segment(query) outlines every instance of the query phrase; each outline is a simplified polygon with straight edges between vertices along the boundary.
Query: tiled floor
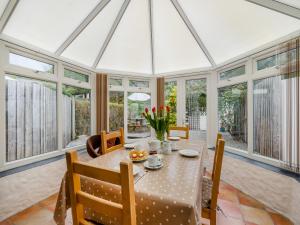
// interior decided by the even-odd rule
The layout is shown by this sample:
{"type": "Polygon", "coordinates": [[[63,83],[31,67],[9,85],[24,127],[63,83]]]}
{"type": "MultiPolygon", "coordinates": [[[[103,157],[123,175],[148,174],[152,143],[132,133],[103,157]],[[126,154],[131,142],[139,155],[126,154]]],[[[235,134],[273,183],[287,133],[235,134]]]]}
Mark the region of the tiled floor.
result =
{"type": "MultiPolygon", "coordinates": [[[[224,215],[220,212],[218,213],[217,224],[220,225],[293,225],[293,223],[283,216],[266,207],[261,203],[254,199],[246,195],[228,184],[222,182],[220,186],[220,190],[218,204],[223,211],[224,215]]],[[[57,194],[52,196],[15,215],[0,223],[0,225],[54,225],[55,223],[52,218],[55,207],[57,194]]],[[[66,220],[66,224],[72,224],[70,214],[66,220]]]]}

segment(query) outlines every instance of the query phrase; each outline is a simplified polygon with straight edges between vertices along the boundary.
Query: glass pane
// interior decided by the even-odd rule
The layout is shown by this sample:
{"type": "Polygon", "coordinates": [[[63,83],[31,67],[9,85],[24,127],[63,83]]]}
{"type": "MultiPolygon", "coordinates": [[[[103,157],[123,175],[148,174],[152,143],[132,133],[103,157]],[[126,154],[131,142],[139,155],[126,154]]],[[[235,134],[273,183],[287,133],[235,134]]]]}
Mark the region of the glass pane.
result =
{"type": "Polygon", "coordinates": [[[110,91],[109,94],[109,131],[112,131],[119,130],[119,128],[124,127],[124,92],[112,91],[110,91]]]}
{"type": "Polygon", "coordinates": [[[33,59],[16,54],[12,53],[9,53],[9,63],[15,65],[31,69],[37,71],[49,73],[53,74],[54,72],[54,65],[53,65],[46,63],[33,59]]]}
{"type": "Polygon", "coordinates": [[[278,65],[285,65],[288,61],[292,61],[291,62],[296,60],[296,49],[294,49],[284,52],[281,53],[277,55],[273,55],[259,60],[257,62],[257,70],[261,70],[274,67],[278,65]],[[290,60],[289,58],[290,56],[290,60]]]}
{"type": "Polygon", "coordinates": [[[141,138],[150,137],[151,133],[150,132],[150,128],[146,120],[142,115],[146,107],[150,109],[151,105],[151,97],[150,93],[149,93],[128,92],[128,133],[127,137],[130,139],[141,138]]]}
{"type": "Polygon", "coordinates": [[[187,80],[185,85],[186,93],[186,112],[185,110],[186,116],[186,123],[189,125],[191,138],[203,139],[204,141],[206,138],[206,126],[207,120],[206,122],[207,117],[206,108],[206,79],[195,79],[193,80],[187,80]]]}
{"type": "Polygon", "coordinates": [[[232,69],[224,72],[220,73],[220,80],[225,80],[235,77],[243,75],[246,73],[246,68],[244,64],[243,66],[241,66],[237,68],[232,69]]]}
{"type": "Polygon", "coordinates": [[[68,69],[64,69],[64,76],[72,79],[84,82],[89,82],[89,77],[88,75],[73,71],[68,69]]]}
{"type": "Polygon", "coordinates": [[[134,80],[130,80],[129,82],[129,86],[132,87],[147,88],[149,88],[149,81],[144,81],[134,80]]]}
{"type": "Polygon", "coordinates": [[[253,101],[254,135],[253,139],[254,143],[254,153],[277,159],[279,159],[279,155],[281,151],[282,137],[282,114],[283,82],[280,76],[271,77],[254,81],[253,86],[253,101]]]}
{"type": "Polygon", "coordinates": [[[46,153],[53,151],[58,149],[57,142],[57,87],[56,83],[48,82],[11,75],[5,75],[6,89],[6,161],[8,162],[46,153]]]}
{"type": "Polygon", "coordinates": [[[110,79],[109,80],[109,85],[112,86],[122,86],[122,79],[118,79],[112,78],[110,79]]]}
{"type": "Polygon", "coordinates": [[[91,98],[90,100],[91,92],[89,89],[80,88],[67,85],[62,85],[63,93],[63,108],[64,122],[63,127],[64,125],[63,140],[63,147],[68,148],[76,146],[84,145],[86,144],[86,140],[90,134],[91,126],[91,98]]]}
{"type": "Polygon", "coordinates": [[[177,82],[175,81],[169,81],[165,82],[165,105],[171,106],[170,107],[170,121],[171,125],[176,125],[177,123],[177,115],[176,117],[177,111],[177,82]]]}
{"type": "Polygon", "coordinates": [[[247,83],[243,83],[235,85],[220,88],[218,90],[218,103],[219,125],[219,130],[222,134],[226,142],[226,146],[229,146],[238,149],[247,151],[247,83]]]}

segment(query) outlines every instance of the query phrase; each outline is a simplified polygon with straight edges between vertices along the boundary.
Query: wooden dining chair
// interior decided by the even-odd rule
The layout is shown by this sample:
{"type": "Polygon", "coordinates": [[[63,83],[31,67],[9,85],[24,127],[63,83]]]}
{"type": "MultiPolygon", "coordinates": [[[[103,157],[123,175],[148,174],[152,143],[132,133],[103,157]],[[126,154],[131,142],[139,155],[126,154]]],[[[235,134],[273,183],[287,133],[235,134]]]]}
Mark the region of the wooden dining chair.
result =
{"type": "Polygon", "coordinates": [[[215,147],[215,152],[214,156],[213,167],[211,175],[212,179],[213,179],[215,171],[216,163],[216,159],[217,153],[216,155],[218,148],[218,143],[221,138],[222,140],[222,135],[223,134],[219,133],[217,135],[215,147]]]}
{"type": "Polygon", "coordinates": [[[219,139],[216,151],[216,157],[214,174],[213,178],[207,177],[203,177],[202,196],[202,207],[201,214],[202,218],[206,218],[206,219],[210,220],[210,225],[216,225],[217,206],[217,202],[219,190],[220,179],[222,166],[224,151],[225,142],[223,139],[219,139]]]}
{"type": "Polygon", "coordinates": [[[72,211],[73,225],[91,225],[94,224],[84,218],[83,206],[90,208],[95,211],[105,215],[109,215],[113,218],[118,217],[122,219],[122,225],[136,225],[136,211],[135,206],[134,183],[132,163],[126,162],[120,162],[120,173],[112,170],[97,167],[78,161],[77,152],[73,149],[65,154],[66,156],[68,173],[70,184],[69,182],[71,205],[72,211]],[[106,200],[87,193],[81,190],[80,175],[99,180],[116,185],[121,186],[122,204],[117,203],[106,200]]]}
{"type": "Polygon", "coordinates": [[[185,132],[185,136],[179,136],[180,138],[185,139],[189,139],[189,127],[188,125],[186,126],[182,126],[184,127],[177,126],[169,127],[169,132],[167,133],[167,137],[170,137],[171,136],[170,132],[171,134],[171,131],[183,131],[185,132]]]}
{"type": "Polygon", "coordinates": [[[122,128],[121,127],[119,131],[115,131],[110,133],[106,133],[106,131],[102,131],[101,134],[101,138],[102,154],[105,154],[112,151],[119,149],[123,147],[125,142],[124,139],[124,129],[122,128]],[[115,140],[115,144],[111,146],[108,146],[108,142],[112,140],[115,140]],[[118,142],[116,141],[119,140],[118,142]]]}

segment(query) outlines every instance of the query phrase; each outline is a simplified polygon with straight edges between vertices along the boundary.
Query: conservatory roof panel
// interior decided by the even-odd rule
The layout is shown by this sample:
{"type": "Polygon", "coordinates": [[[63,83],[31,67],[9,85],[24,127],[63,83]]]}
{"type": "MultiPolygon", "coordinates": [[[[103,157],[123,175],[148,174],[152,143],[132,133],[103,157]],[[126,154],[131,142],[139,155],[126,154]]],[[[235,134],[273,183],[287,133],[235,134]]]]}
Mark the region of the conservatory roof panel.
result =
{"type": "Polygon", "coordinates": [[[0,0],[0,38],[7,41],[60,58],[74,64],[82,65],[99,72],[111,72],[146,75],[151,74],[166,74],[185,71],[201,71],[220,66],[227,63],[232,62],[300,34],[300,0],[278,0],[275,5],[273,0],[223,0],[80,0],[22,0],[16,1],[0,0]]]}
{"type": "Polygon", "coordinates": [[[3,33],[16,39],[38,47],[50,52],[55,52],[59,47],[86,17],[90,13],[100,0],[88,0],[90,1],[82,0],[38,0],[20,0],[8,22],[4,29],[3,33]]]}
{"type": "Polygon", "coordinates": [[[171,2],[170,0],[161,0],[157,1],[153,1],[153,18],[154,40],[154,50],[155,72],[159,74],[174,71],[203,67],[210,67],[211,65],[203,52],[192,35],[190,31],[171,2]]]}
{"type": "Polygon", "coordinates": [[[216,0],[212,1],[200,0],[179,0],[179,2],[207,48],[218,65],[230,59],[250,51],[300,29],[300,21],[294,18],[243,0],[216,0]]]}
{"type": "Polygon", "coordinates": [[[97,69],[106,70],[125,71],[150,74],[152,73],[151,60],[151,43],[150,26],[148,4],[148,0],[131,0],[121,20],[98,65],[97,64],[97,69]]]}
{"type": "Polygon", "coordinates": [[[100,50],[103,45],[106,38],[121,7],[125,0],[111,0],[92,22],[87,26],[62,54],[63,57],[68,58],[81,63],[88,66],[92,66],[100,50]]]}

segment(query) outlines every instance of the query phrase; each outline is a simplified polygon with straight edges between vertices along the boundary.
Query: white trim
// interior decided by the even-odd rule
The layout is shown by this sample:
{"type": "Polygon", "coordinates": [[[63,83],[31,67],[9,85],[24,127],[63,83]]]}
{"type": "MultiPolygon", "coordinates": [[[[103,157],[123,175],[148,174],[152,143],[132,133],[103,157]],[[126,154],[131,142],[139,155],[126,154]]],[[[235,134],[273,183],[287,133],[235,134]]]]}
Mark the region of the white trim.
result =
{"type": "Polygon", "coordinates": [[[61,55],[64,51],[80,34],[90,23],[105,7],[110,1],[111,0],[101,0],[96,6],[90,13],[80,24],[59,47],[56,51],[55,54],[56,55],[61,55]]]}
{"type": "Polygon", "coordinates": [[[155,55],[154,48],[154,36],[153,32],[154,34],[153,23],[153,4],[152,0],[148,0],[149,14],[150,19],[149,17],[150,36],[151,40],[150,44],[151,52],[151,62],[152,70],[152,74],[155,74],[155,57],[154,53],[155,55]]]}
{"type": "Polygon", "coordinates": [[[245,0],[247,1],[255,4],[269,9],[286,15],[289,16],[293,17],[297,19],[300,19],[300,9],[294,7],[277,1],[271,0],[245,0]]]}
{"type": "MultiPolygon", "coordinates": [[[[0,105],[3,107],[0,107],[0,145],[3,146],[2,151],[0,151],[0,171],[6,170],[38,161],[59,155],[64,154],[67,149],[63,149],[62,143],[63,135],[63,117],[65,116],[62,112],[62,85],[65,84],[85,88],[91,90],[91,134],[96,132],[95,122],[96,118],[95,94],[96,90],[95,83],[95,73],[80,67],[72,65],[42,54],[21,48],[12,44],[8,44],[0,40],[0,105]],[[5,80],[4,78],[6,74],[10,74],[49,82],[54,82],[57,86],[57,133],[58,147],[56,151],[55,151],[10,162],[6,162],[6,130],[5,126],[6,122],[5,95],[5,80]],[[34,70],[19,66],[9,64],[9,52],[11,52],[43,62],[54,65],[54,74],[44,73],[36,73],[34,70]],[[64,67],[89,75],[90,83],[80,83],[76,82],[72,79],[64,79],[64,67]]],[[[81,146],[71,147],[77,149],[81,149],[85,147],[84,145],[81,146]]]]}
{"type": "MultiPolygon", "coordinates": [[[[148,93],[151,95],[151,107],[156,104],[156,87],[155,83],[156,79],[155,78],[149,79],[151,78],[143,78],[134,76],[122,77],[121,77],[117,75],[110,74],[107,79],[121,79],[122,81],[122,86],[109,86],[108,88],[107,101],[109,105],[110,95],[110,91],[117,92],[122,92],[124,95],[124,125],[125,141],[128,142],[133,142],[141,140],[139,139],[128,139],[128,101],[127,97],[129,92],[133,92],[148,93]],[[129,82],[131,80],[149,81],[149,88],[129,87],[129,82]]],[[[108,129],[109,131],[109,108],[108,106],[107,115],[108,113],[107,119],[108,129]]],[[[150,139],[153,135],[153,132],[151,130],[151,135],[150,139]]]]}
{"type": "Polygon", "coordinates": [[[0,18],[0,33],[2,33],[2,32],[10,18],[18,4],[19,0],[10,0],[7,4],[5,9],[1,17],[0,18]]]}
{"type": "Polygon", "coordinates": [[[7,49],[5,47],[1,42],[0,44],[0,144],[1,148],[0,153],[0,169],[3,167],[6,161],[6,112],[5,95],[6,90],[5,83],[5,78],[4,65],[7,63],[8,59],[7,49]]]}
{"type": "MultiPolygon", "coordinates": [[[[38,162],[42,160],[53,158],[53,157],[65,154],[65,152],[71,149],[69,147],[68,149],[58,150],[46,153],[39,155],[34,156],[10,162],[5,163],[1,168],[0,166],[0,172],[18,167],[34,163],[34,162],[38,162]]],[[[83,149],[86,147],[84,145],[80,146],[72,147],[72,149],[79,150],[83,149]]]]}

